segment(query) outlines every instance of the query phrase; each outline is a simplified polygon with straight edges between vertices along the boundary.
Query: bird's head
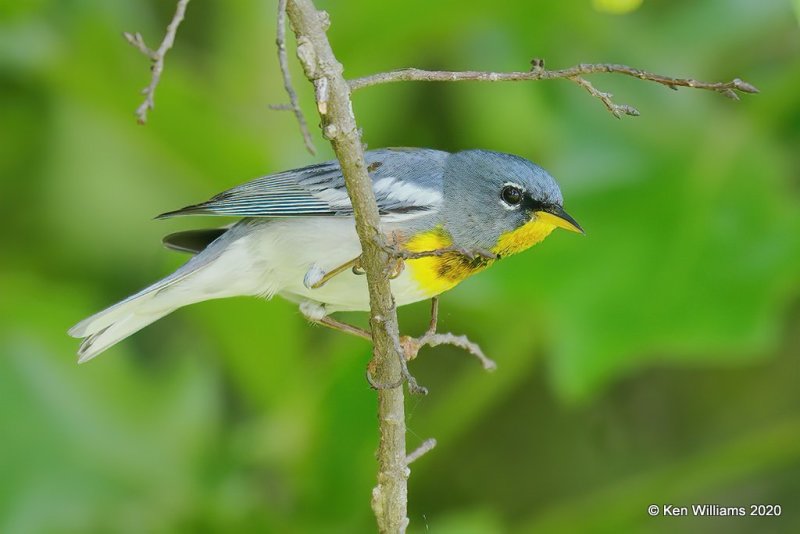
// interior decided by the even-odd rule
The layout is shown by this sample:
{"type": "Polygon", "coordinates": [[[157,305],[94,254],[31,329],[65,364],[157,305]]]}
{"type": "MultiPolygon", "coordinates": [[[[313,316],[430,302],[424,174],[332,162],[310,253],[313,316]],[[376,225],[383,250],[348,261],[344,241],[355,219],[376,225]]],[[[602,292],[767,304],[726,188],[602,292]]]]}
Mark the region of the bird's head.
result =
{"type": "Polygon", "coordinates": [[[501,256],[517,253],[541,241],[557,227],[583,234],[583,229],[563,208],[563,198],[557,182],[541,167],[523,158],[508,154],[482,150],[469,150],[450,155],[445,165],[444,188],[446,226],[456,242],[467,248],[473,247],[491,251],[501,256]]]}

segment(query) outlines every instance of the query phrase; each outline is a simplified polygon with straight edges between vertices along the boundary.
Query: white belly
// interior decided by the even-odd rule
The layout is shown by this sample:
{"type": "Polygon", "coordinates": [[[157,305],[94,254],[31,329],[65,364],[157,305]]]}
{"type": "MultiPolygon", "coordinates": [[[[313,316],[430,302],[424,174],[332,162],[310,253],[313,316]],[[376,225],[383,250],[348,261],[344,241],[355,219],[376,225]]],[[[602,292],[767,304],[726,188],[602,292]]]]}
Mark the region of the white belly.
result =
{"type": "MultiPolygon", "coordinates": [[[[269,296],[277,294],[293,302],[310,302],[324,305],[327,312],[344,311],[369,311],[369,299],[365,275],[356,275],[349,269],[333,277],[319,288],[311,289],[304,284],[304,276],[315,265],[326,273],[361,255],[361,250],[352,218],[309,217],[277,220],[255,227],[253,232],[242,240],[252,260],[251,275],[261,278],[255,285],[259,288],[254,292],[269,296]]],[[[404,269],[398,277],[391,281],[391,288],[397,305],[401,306],[432,297],[421,289],[408,269],[404,269]]]]}

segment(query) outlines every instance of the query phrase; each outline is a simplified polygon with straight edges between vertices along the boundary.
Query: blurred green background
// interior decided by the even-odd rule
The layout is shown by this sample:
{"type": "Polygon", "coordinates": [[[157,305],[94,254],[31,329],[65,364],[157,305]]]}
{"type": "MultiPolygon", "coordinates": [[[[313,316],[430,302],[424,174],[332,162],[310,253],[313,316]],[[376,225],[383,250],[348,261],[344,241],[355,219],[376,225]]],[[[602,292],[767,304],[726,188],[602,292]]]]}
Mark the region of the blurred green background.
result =
{"type": "MultiPolygon", "coordinates": [[[[516,153],[542,164],[560,180],[568,209],[588,231],[585,239],[562,231],[525,254],[504,261],[443,296],[443,328],[468,334],[499,362],[499,370],[487,375],[472,357],[448,348],[425,349],[411,369],[432,393],[408,399],[409,449],[434,436],[440,446],[415,464],[410,482],[410,516],[414,533],[708,531],[799,532],[800,515],[800,34],[792,0],[651,0],[627,15],[605,13],[590,2],[359,1],[318,3],[332,13],[331,42],[350,77],[406,66],[455,69],[521,70],[536,56],[553,69],[581,62],[620,62],[662,73],[714,81],[742,77],[763,91],[736,103],[713,93],[665,88],[617,76],[594,75],[595,86],[640,109],[642,117],[616,120],[579,88],[565,81],[507,84],[397,84],[356,93],[354,107],[368,146],[426,146],[451,150],[479,147],[516,153]],[[650,518],[645,509],[650,504],[781,504],[782,518],[650,518]]],[[[363,378],[371,350],[364,342],[307,325],[293,305],[239,298],[191,306],[155,324],[85,366],[74,365],[77,342],[64,334],[71,324],[165,275],[186,259],[158,243],[165,233],[208,224],[209,220],[152,221],[152,217],[260,175],[329,158],[331,150],[314,130],[321,156],[306,154],[292,115],[267,109],[285,101],[274,46],[275,2],[193,1],[169,57],[148,125],[138,127],[132,114],[149,79],[147,60],[122,40],[121,31],[138,31],[155,47],[174,9],[174,1],[11,0],[0,3],[0,314],[0,532],[369,532],[374,525],[368,503],[375,476],[375,396],[363,378]]],[[[419,333],[428,322],[426,303],[401,309],[403,331],[419,333]]],[[[293,62],[296,84],[313,125],[312,91],[293,62]]]]}

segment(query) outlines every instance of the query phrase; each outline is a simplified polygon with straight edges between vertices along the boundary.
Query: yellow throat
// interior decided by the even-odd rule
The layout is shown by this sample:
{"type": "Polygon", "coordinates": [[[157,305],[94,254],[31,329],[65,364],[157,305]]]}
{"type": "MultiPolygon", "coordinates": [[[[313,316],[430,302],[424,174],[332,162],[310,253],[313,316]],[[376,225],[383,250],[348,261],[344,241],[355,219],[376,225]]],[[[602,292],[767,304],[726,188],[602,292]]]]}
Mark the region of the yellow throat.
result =
{"type": "MultiPolygon", "coordinates": [[[[426,294],[434,296],[451,289],[470,276],[484,270],[497,260],[478,256],[472,259],[457,252],[449,252],[441,256],[433,256],[410,260],[406,262],[412,276],[426,294]]],[[[516,229],[502,234],[491,251],[499,257],[503,257],[521,252],[540,242],[558,226],[545,218],[537,217],[516,229]]],[[[452,246],[452,239],[448,232],[440,226],[430,231],[424,232],[413,237],[404,245],[407,250],[413,252],[431,251],[452,246]]]]}

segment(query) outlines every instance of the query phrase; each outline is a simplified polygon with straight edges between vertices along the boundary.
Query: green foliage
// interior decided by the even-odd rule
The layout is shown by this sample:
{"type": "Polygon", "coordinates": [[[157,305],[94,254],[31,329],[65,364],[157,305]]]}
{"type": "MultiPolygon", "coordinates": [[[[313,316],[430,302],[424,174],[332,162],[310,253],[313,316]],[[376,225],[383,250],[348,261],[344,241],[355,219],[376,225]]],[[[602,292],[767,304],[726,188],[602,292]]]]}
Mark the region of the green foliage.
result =
{"type": "Polygon", "coordinates": [[[628,13],[637,9],[641,6],[643,0],[592,0],[592,3],[595,9],[601,12],[605,12],[615,14],[623,14],[628,13]]]}
{"type": "MultiPolygon", "coordinates": [[[[458,69],[524,70],[532,56],[545,57],[549,68],[602,60],[714,81],[742,77],[763,91],[736,104],[710,92],[678,91],[611,76],[593,76],[594,85],[639,108],[642,117],[617,121],[579,88],[564,82],[505,84],[405,84],[367,89],[355,95],[355,110],[370,147],[405,145],[456,149],[480,147],[517,153],[540,163],[560,180],[568,209],[587,230],[587,237],[558,232],[533,250],[502,262],[447,294],[442,301],[443,328],[474,337],[500,365],[488,376],[469,357],[450,349],[426,349],[411,368],[432,394],[409,400],[410,447],[433,435],[440,446],[413,466],[410,508],[414,532],[599,531],[671,530],[677,523],[645,516],[650,503],[784,504],[785,517],[765,523],[736,523],[742,529],[794,532],[800,524],[788,514],[800,488],[797,297],[800,267],[798,180],[800,132],[800,38],[790,2],[645,2],[630,15],[609,17],[586,2],[377,2],[329,2],[332,42],[350,77],[406,66],[458,69]]],[[[308,326],[290,303],[238,299],[205,303],[174,313],[85,366],[74,365],[75,342],[64,334],[71,324],[176,268],[184,258],[159,248],[162,234],[219,220],[150,221],[155,214],[202,199],[253,176],[310,163],[291,114],[270,111],[266,105],[284,101],[274,46],[274,10],[271,2],[192,2],[171,54],[146,128],[135,125],[133,114],[148,76],[146,60],[122,40],[120,32],[138,30],[155,46],[173,7],[170,2],[6,2],[0,9],[0,194],[4,200],[0,296],[0,532],[155,532],[194,531],[357,532],[373,528],[367,499],[374,480],[375,402],[362,374],[370,353],[366,343],[308,326]]],[[[420,332],[428,321],[425,303],[400,310],[405,330],[420,332]]],[[[297,89],[310,115],[312,92],[293,64],[297,89]]],[[[325,158],[331,151],[314,131],[325,158]]]]}

